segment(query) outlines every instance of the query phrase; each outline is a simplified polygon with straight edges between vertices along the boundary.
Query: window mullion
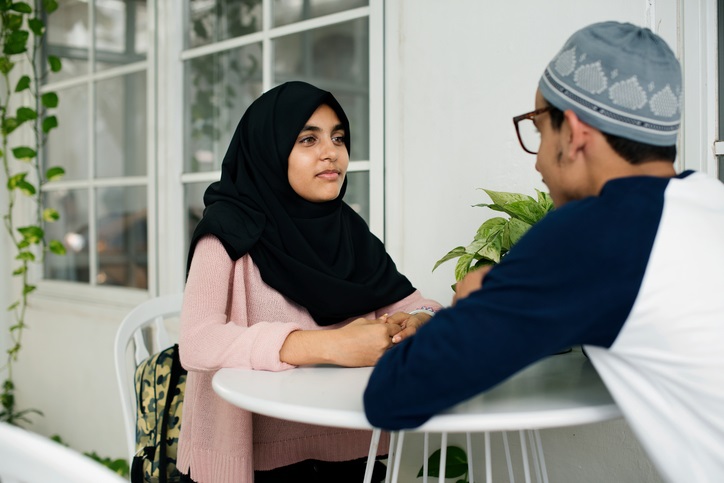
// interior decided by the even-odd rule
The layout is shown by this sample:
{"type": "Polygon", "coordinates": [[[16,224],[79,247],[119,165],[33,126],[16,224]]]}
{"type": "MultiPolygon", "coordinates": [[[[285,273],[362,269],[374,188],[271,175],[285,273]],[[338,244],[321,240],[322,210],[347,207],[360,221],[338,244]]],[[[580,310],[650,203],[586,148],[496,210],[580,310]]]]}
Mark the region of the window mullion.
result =
{"type": "Polygon", "coordinates": [[[94,74],[96,69],[95,64],[96,31],[95,26],[95,0],[88,3],[89,27],[88,70],[88,121],[88,172],[89,180],[88,197],[89,235],[89,284],[93,286],[97,285],[98,264],[97,243],[98,230],[97,223],[97,212],[96,201],[97,197],[96,188],[93,182],[95,178],[96,164],[96,88],[94,74]]]}

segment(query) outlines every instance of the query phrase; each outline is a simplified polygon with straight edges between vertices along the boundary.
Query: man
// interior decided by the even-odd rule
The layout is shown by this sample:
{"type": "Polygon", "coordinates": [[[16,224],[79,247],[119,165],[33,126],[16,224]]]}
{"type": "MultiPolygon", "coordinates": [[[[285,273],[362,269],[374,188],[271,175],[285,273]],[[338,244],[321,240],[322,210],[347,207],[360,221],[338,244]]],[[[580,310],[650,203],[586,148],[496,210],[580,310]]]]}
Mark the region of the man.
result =
{"type": "Polygon", "coordinates": [[[523,149],[537,155],[536,169],[541,173],[557,208],[531,229],[494,269],[471,273],[458,284],[454,307],[441,311],[413,337],[386,353],[375,368],[365,394],[365,408],[371,424],[388,429],[418,427],[433,415],[494,386],[533,362],[568,347],[581,344],[661,474],[669,481],[717,481],[724,477],[724,185],[715,179],[689,171],[676,175],[673,167],[680,116],[681,74],[679,63],[665,42],[649,30],[626,24],[607,22],[588,26],[573,35],[543,73],[535,99],[535,110],[514,119],[523,149]],[[526,122],[535,123],[540,137],[531,139],[523,128],[526,122]]]}

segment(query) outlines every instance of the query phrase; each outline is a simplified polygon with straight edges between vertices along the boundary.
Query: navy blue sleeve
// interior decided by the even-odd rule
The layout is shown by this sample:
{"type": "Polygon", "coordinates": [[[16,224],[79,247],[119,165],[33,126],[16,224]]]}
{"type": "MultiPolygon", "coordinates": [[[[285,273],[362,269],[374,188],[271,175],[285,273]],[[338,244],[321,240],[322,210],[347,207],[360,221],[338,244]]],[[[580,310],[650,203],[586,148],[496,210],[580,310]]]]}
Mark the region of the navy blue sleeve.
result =
{"type": "Polygon", "coordinates": [[[373,426],[391,430],[418,427],[435,414],[494,386],[535,361],[569,347],[582,344],[610,347],[628,316],[638,293],[661,216],[665,181],[659,183],[632,178],[609,183],[600,196],[570,203],[548,215],[530,230],[498,265],[485,278],[482,289],[439,313],[412,337],[386,353],[374,369],[364,395],[365,412],[373,426]]]}

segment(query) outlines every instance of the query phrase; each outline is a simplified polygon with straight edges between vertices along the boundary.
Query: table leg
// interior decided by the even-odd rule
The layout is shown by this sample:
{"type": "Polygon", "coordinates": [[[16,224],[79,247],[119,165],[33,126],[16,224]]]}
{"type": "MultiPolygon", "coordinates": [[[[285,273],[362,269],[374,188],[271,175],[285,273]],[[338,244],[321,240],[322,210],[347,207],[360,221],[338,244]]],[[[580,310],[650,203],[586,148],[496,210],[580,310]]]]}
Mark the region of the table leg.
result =
{"type": "Polygon", "coordinates": [[[520,429],[519,434],[522,456],[524,472],[525,480],[526,483],[531,483],[530,469],[529,465],[526,440],[524,431],[520,429]]]}
{"type": "Polygon", "coordinates": [[[391,432],[390,435],[389,449],[388,454],[386,475],[385,479],[385,483],[390,483],[391,478],[395,459],[395,454],[396,444],[398,433],[396,432],[391,432]]]}
{"type": "Polygon", "coordinates": [[[439,476],[439,482],[445,482],[445,471],[447,451],[447,444],[448,434],[444,431],[441,435],[440,461],[439,476]]]}
{"type": "Polygon", "coordinates": [[[473,468],[473,459],[472,444],[472,440],[471,433],[467,432],[466,435],[467,454],[468,468],[468,483],[474,483],[473,468]]]}
{"type": "Polygon", "coordinates": [[[424,439],[423,462],[423,483],[428,483],[428,469],[429,447],[429,433],[425,432],[424,435],[424,439]]]}
{"type": "Polygon", "coordinates": [[[515,482],[513,471],[511,455],[507,432],[503,431],[502,434],[504,445],[509,478],[508,482],[513,483],[515,482]]]}
{"type": "Polygon", "coordinates": [[[397,446],[395,452],[395,461],[393,466],[392,483],[397,483],[398,481],[399,472],[401,460],[403,443],[405,434],[403,430],[398,433],[397,446]]]}
{"type": "Polygon", "coordinates": [[[379,442],[381,435],[381,429],[374,429],[372,432],[371,442],[370,445],[364,478],[364,483],[371,483],[371,481],[374,465],[376,459],[379,442]]]}

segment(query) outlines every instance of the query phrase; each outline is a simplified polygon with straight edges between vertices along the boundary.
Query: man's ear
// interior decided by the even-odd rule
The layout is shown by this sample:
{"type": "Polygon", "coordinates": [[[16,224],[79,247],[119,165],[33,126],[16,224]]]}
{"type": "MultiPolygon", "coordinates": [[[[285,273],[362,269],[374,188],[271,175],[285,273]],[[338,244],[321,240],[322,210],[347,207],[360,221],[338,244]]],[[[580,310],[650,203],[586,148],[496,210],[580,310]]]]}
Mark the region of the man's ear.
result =
{"type": "Polygon", "coordinates": [[[566,110],[564,113],[564,120],[568,125],[568,131],[566,134],[568,137],[568,155],[570,159],[575,159],[576,155],[581,153],[589,139],[591,126],[580,120],[573,110],[566,110]]]}

